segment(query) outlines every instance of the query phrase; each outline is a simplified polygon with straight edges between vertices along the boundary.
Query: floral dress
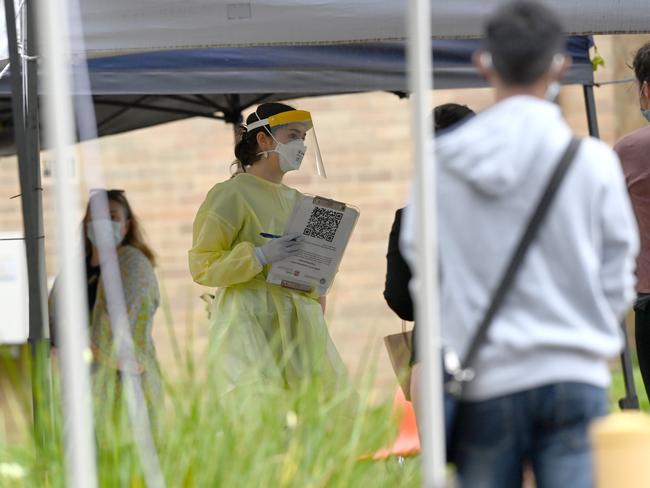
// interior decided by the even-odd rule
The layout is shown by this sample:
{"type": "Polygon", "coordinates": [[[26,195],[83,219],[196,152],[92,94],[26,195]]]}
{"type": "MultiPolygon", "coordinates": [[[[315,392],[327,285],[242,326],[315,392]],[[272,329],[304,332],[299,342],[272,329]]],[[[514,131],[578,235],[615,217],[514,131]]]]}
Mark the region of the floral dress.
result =
{"type": "Polygon", "coordinates": [[[94,384],[95,393],[100,397],[107,393],[106,388],[117,388],[117,394],[120,393],[123,373],[139,374],[144,392],[145,399],[150,410],[162,401],[162,393],[160,373],[152,332],[154,314],[159,305],[160,299],[158,284],[152,265],[146,256],[139,249],[125,244],[118,249],[118,257],[130,332],[134,347],[136,364],[129,365],[125,371],[118,370],[112,330],[103,281],[98,284],[96,301],[92,313],[90,331],[90,342],[95,351],[94,384]]]}

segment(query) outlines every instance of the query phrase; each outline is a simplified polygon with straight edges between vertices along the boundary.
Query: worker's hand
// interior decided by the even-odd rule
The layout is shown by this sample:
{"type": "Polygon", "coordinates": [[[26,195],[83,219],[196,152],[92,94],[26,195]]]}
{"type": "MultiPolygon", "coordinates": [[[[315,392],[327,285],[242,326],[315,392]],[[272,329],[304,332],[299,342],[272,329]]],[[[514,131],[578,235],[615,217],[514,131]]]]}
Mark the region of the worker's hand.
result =
{"type": "Polygon", "coordinates": [[[298,253],[301,247],[301,243],[304,239],[300,233],[293,233],[274,239],[262,246],[255,248],[255,254],[259,261],[263,265],[273,263],[294,255],[298,253]]]}

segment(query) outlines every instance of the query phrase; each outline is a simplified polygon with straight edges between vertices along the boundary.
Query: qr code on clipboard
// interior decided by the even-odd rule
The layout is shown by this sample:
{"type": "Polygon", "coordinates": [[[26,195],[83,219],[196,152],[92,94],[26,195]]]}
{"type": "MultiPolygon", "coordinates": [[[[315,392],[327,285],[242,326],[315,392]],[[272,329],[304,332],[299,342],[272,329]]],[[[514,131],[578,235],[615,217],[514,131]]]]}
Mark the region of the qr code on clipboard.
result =
{"type": "Polygon", "coordinates": [[[317,206],[314,207],[310,216],[306,227],[303,233],[304,235],[325,240],[329,242],[332,242],[343,216],[343,212],[328,209],[317,206]]]}

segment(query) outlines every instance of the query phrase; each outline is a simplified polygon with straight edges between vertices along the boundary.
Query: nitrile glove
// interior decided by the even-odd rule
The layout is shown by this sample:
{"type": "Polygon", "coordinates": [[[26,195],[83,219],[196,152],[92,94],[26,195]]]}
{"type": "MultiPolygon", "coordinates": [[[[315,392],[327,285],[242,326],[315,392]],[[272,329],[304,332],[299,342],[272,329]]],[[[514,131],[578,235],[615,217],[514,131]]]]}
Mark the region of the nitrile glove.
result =
{"type": "Polygon", "coordinates": [[[300,233],[291,233],[274,239],[262,246],[256,247],[254,251],[257,258],[261,265],[264,265],[273,263],[294,255],[299,252],[303,238],[300,233]]]}

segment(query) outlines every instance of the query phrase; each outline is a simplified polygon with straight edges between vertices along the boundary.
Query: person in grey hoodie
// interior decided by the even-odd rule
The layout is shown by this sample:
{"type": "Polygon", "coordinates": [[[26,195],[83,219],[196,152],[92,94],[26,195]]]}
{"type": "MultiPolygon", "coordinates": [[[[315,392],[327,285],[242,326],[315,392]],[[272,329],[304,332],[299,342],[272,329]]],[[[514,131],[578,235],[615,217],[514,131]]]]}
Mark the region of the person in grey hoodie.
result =
{"type": "MultiPolygon", "coordinates": [[[[616,356],[622,348],[621,320],[634,298],[634,266],[639,244],[637,226],[617,156],[607,145],[593,138],[583,139],[573,162],[503,304],[493,322],[473,367],[477,375],[464,390],[451,447],[461,487],[521,487],[523,466],[531,463],[538,487],[592,487],[592,465],[587,429],[590,420],[607,413],[608,360],[616,356]]],[[[475,53],[475,63],[495,89],[496,103],[453,131],[436,139],[439,254],[441,271],[440,306],[443,346],[463,357],[515,247],[553,171],[573,136],[557,105],[550,102],[558,94],[558,82],[568,66],[561,22],[551,10],[537,3],[522,1],[502,6],[486,23],[484,50],[475,53]]],[[[401,238],[402,251],[415,273],[413,286],[417,286],[416,212],[410,204],[405,214],[401,238]]]]}

